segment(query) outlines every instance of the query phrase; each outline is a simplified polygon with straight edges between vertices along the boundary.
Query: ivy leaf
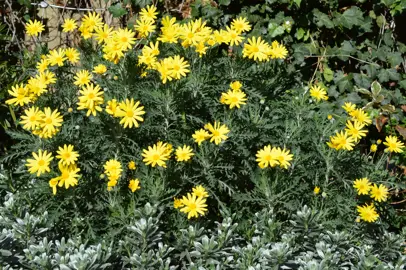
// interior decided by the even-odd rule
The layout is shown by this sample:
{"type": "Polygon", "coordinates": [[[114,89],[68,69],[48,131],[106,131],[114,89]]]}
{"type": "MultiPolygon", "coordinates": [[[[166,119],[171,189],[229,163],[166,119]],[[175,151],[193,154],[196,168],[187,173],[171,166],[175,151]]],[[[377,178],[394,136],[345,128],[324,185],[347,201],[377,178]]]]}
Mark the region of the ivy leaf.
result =
{"type": "Polygon", "coordinates": [[[353,76],[354,80],[357,85],[363,88],[367,88],[368,89],[371,85],[371,81],[369,77],[367,75],[359,73],[354,73],[353,76]]]}
{"type": "Polygon", "coordinates": [[[378,74],[377,67],[374,65],[365,65],[361,67],[361,70],[366,70],[367,74],[370,78],[370,79],[374,79],[377,75],[378,74]]]}
{"type": "Polygon", "coordinates": [[[127,10],[122,7],[121,4],[122,3],[117,3],[117,4],[110,6],[108,10],[112,15],[113,17],[118,18],[123,16],[127,14],[127,10]]]}
{"type": "Polygon", "coordinates": [[[335,75],[334,81],[335,83],[338,87],[340,92],[342,93],[346,91],[347,90],[352,90],[353,86],[352,82],[353,76],[352,74],[346,75],[345,73],[341,71],[337,71],[335,75]]]}
{"type": "Polygon", "coordinates": [[[390,7],[394,2],[394,0],[381,0],[380,2],[386,6],[386,7],[390,7]]]}
{"type": "Polygon", "coordinates": [[[343,14],[337,13],[336,14],[335,22],[337,25],[341,25],[346,28],[350,29],[354,26],[361,26],[363,22],[363,12],[358,7],[352,6],[351,8],[346,10],[343,14]]]}
{"type": "Polygon", "coordinates": [[[219,4],[221,5],[228,6],[231,2],[231,0],[219,0],[219,4]]]}
{"type": "Polygon", "coordinates": [[[314,17],[314,21],[318,27],[322,27],[324,26],[329,29],[334,28],[334,24],[327,14],[321,12],[317,9],[314,9],[313,12],[314,17]]]}
{"type": "Polygon", "coordinates": [[[397,67],[395,66],[401,65],[399,64],[403,61],[402,54],[399,52],[391,52],[387,54],[387,60],[390,64],[392,68],[397,67]]]}
{"type": "Polygon", "coordinates": [[[303,38],[305,33],[305,30],[303,28],[299,28],[296,32],[295,37],[299,40],[303,38]]]}
{"type": "Polygon", "coordinates": [[[324,78],[327,82],[331,82],[332,81],[334,76],[334,72],[327,66],[324,66],[323,72],[323,76],[324,78]]]}
{"type": "Polygon", "coordinates": [[[294,2],[294,4],[295,2],[297,6],[300,7],[301,1],[303,0],[293,0],[294,2]]]}
{"type": "Polygon", "coordinates": [[[337,57],[341,60],[346,61],[348,60],[348,55],[354,54],[357,51],[356,48],[353,47],[350,42],[346,40],[346,41],[343,42],[341,47],[337,49],[337,54],[341,56],[339,56],[337,57]]]}
{"type": "Polygon", "coordinates": [[[268,26],[268,32],[271,38],[273,38],[284,33],[285,30],[283,26],[279,26],[278,24],[270,22],[268,26]]]}
{"type": "Polygon", "coordinates": [[[383,69],[379,72],[378,76],[379,82],[384,83],[384,82],[388,82],[389,80],[398,81],[400,80],[400,76],[395,69],[383,69]]]}
{"type": "Polygon", "coordinates": [[[404,89],[406,89],[406,80],[403,80],[399,82],[400,87],[404,89]]]}

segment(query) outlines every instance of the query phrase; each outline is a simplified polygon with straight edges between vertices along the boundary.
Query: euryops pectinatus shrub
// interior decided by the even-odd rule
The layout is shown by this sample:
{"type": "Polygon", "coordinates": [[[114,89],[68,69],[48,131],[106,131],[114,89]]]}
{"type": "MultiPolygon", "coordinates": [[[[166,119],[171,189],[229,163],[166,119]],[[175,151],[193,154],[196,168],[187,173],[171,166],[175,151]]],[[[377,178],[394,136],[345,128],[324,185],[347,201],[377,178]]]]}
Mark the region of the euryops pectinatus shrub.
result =
{"type": "MultiPolygon", "coordinates": [[[[36,68],[25,81],[18,82],[8,91],[10,96],[6,103],[21,111],[19,127],[9,133],[17,142],[5,160],[17,174],[17,178],[3,176],[14,194],[9,193],[2,209],[3,232],[0,239],[4,253],[2,260],[6,268],[27,266],[31,269],[51,269],[63,265],[64,269],[131,268],[136,269],[224,269],[228,268],[245,269],[375,269],[401,269],[405,267],[401,237],[387,232],[388,225],[395,212],[388,202],[400,185],[396,176],[385,169],[391,159],[403,151],[404,145],[396,135],[387,136],[384,142],[374,142],[368,150],[364,150],[372,119],[367,108],[348,102],[341,104],[330,102],[326,87],[320,83],[303,87],[286,64],[290,49],[276,40],[269,40],[250,32],[253,25],[244,17],[238,17],[224,28],[212,28],[202,18],[179,22],[175,17],[158,14],[156,7],[148,6],[141,10],[133,28],[115,28],[105,24],[97,12],[89,12],[79,21],[66,19],[61,31],[81,33],[81,46],[56,48],[38,56],[36,68]]],[[[41,51],[40,33],[45,29],[41,22],[35,20],[26,23],[26,32],[37,41],[37,51],[41,51]]],[[[381,85],[374,81],[372,91],[380,93],[381,85]]]]}

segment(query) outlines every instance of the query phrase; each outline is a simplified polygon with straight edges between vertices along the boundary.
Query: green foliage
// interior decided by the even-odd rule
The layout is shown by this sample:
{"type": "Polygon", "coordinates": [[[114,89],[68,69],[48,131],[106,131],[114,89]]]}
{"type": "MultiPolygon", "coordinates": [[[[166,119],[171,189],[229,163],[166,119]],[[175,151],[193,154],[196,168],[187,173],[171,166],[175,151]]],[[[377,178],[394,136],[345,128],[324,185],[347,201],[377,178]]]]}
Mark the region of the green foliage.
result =
{"type": "MultiPolygon", "coordinates": [[[[192,49],[165,43],[159,45],[160,58],[179,54],[189,62],[191,73],[184,78],[162,84],[157,71],[149,71],[145,78],[140,76],[143,71],[137,60],[145,40],[140,42],[116,65],[103,59],[100,46],[83,40],[80,45],[81,69],[92,70],[97,64],[104,63],[109,71],[103,76],[95,75],[94,81],[104,90],[104,100],[133,98],[140,101],[146,112],[145,119],[137,129],[124,129],[117,119],[104,112],[89,117],[77,110],[78,88],[73,85],[73,77],[79,66],[53,67],[58,79],[53,92],[42,96],[36,102],[36,107],[57,109],[63,114],[64,122],[58,135],[50,139],[41,139],[22,129],[18,119],[21,112],[14,116],[15,128],[6,131],[14,143],[0,159],[0,192],[5,198],[4,206],[0,208],[0,262],[7,269],[28,267],[34,269],[215,269],[405,269],[404,240],[400,233],[404,220],[397,214],[396,203],[403,200],[404,175],[399,169],[405,157],[384,152],[382,144],[375,155],[368,150],[371,144],[405,127],[404,112],[406,78],[403,73],[405,45],[396,38],[395,17],[405,9],[404,1],[347,1],[345,5],[337,1],[311,1],[291,0],[241,1],[217,1],[217,5],[195,0],[190,6],[192,16],[205,18],[211,26],[220,27],[230,24],[232,18],[245,15],[253,26],[252,35],[261,36],[267,41],[280,40],[289,50],[289,58],[259,64],[241,57],[241,48],[211,47],[201,59],[192,49]],[[38,177],[27,172],[25,164],[32,152],[42,149],[55,153],[62,144],[73,144],[80,155],[78,165],[81,170],[78,186],[69,189],[59,188],[54,196],[48,182],[59,174],[57,162],[52,162],[50,174],[38,177]],[[370,113],[374,119],[367,138],[362,139],[355,151],[337,151],[326,146],[329,137],[345,126],[347,117],[341,107],[344,102],[353,102],[370,113]],[[353,189],[353,180],[367,176],[371,182],[387,186],[392,193],[387,203],[375,203],[381,219],[373,224],[355,222],[357,215],[356,206],[369,202],[353,189]],[[195,154],[190,162],[180,163],[173,158],[167,162],[167,168],[152,168],[142,162],[141,152],[158,141],[168,142],[174,146],[191,145],[195,154]],[[196,185],[203,185],[209,193],[207,215],[198,219],[188,220],[184,214],[173,208],[173,197],[179,198],[196,185]],[[267,144],[291,150],[294,156],[291,168],[259,169],[255,154],[267,144]],[[226,141],[218,145],[206,141],[199,147],[191,137],[195,131],[218,120],[231,130],[226,141]],[[240,80],[249,101],[239,109],[232,110],[218,101],[231,82],[240,80]],[[112,191],[106,191],[106,180],[102,176],[104,162],[113,158],[119,160],[124,168],[123,175],[112,191]],[[317,103],[309,96],[309,87],[317,84],[328,89],[328,101],[317,103]],[[129,179],[140,179],[141,189],[132,194],[128,188],[129,179]],[[137,165],[136,171],[127,170],[126,165],[134,159],[137,165]],[[320,187],[320,194],[315,194],[314,187],[320,187]]],[[[131,20],[127,5],[140,8],[152,1],[116,1],[108,8],[113,17],[131,20]]],[[[41,49],[22,58],[28,67],[21,68],[20,81],[34,75],[34,63],[40,59],[41,49]]],[[[14,115],[13,108],[6,108],[14,115]]]]}

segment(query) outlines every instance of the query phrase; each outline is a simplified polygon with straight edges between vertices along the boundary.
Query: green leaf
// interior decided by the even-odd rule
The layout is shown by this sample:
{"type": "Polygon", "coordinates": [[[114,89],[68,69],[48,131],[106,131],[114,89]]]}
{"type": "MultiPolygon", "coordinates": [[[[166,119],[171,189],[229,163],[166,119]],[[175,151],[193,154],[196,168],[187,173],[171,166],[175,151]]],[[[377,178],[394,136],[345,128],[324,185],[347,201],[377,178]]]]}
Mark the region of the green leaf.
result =
{"type": "Polygon", "coordinates": [[[299,8],[302,0],[293,0],[295,4],[296,4],[299,8]]]}
{"type": "Polygon", "coordinates": [[[228,6],[231,2],[231,0],[219,0],[219,4],[221,5],[228,6]]]}
{"type": "Polygon", "coordinates": [[[352,81],[353,77],[353,75],[352,74],[346,75],[341,71],[337,71],[335,75],[334,81],[337,86],[338,86],[340,92],[342,93],[346,91],[351,91],[353,87],[352,81]]]}
{"type": "Polygon", "coordinates": [[[371,81],[370,79],[367,75],[359,73],[355,73],[353,74],[354,80],[357,86],[369,89],[371,85],[371,81]]]}
{"type": "Polygon", "coordinates": [[[331,82],[333,80],[334,76],[334,72],[326,65],[325,64],[323,71],[323,75],[324,79],[328,82],[331,82]]]}
{"type": "Polygon", "coordinates": [[[387,54],[387,60],[390,64],[392,68],[393,68],[401,64],[403,60],[402,54],[399,52],[392,52],[387,54]]]}
{"type": "Polygon", "coordinates": [[[321,12],[317,9],[314,9],[313,12],[313,19],[317,26],[319,27],[323,27],[323,26],[330,29],[333,28],[334,28],[334,24],[327,14],[321,12]]]}
{"type": "Polygon", "coordinates": [[[295,36],[298,40],[302,39],[304,37],[305,31],[303,28],[298,28],[300,29],[297,29],[295,36]]]}
{"type": "Polygon", "coordinates": [[[354,6],[350,7],[352,8],[346,10],[343,14],[337,13],[336,12],[336,17],[334,21],[336,25],[340,25],[346,28],[350,29],[354,26],[358,26],[362,25],[363,21],[363,12],[358,7],[354,6]]]}
{"type": "Polygon", "coordinates": [[[370,95],[371,95],[371,92],[368,90],[364,88],[356,88],[356,91],[363,94],[370,95]]]}
{"type": "Polygon", "coordinates": [[[347,95],[348,102],[349,101],[356,104],[361,102],[362,100],[362,98],[355,92],[353,92],[347,95]]]}
{"type": "Polygon", "coordinates": [[[389,7],[393,4],[395,0],[381,0],[380,2],[386,6],[389,7]]]}
{"type": "Polygon", "coordinates": [[[109,10],[113,17],[118,18],[123,16],[127,14],[128,13],[127,10],[122,7],[121,3],[117,3],[117,4],[110,6],[108,10],[109,10]]]}
{"type": "Polygon", "coordinates": [[[285,31],[284,27],[283,26],[279,26],[278,24],[270,22],[268,25],[268,33],[271,38],[273,38],[284,33],[285,31]]]}
{"type": "Polygon", "coordinates": [[[341,60],[346,61],[348,60],[348,56],[346,55],[351,55],[355,53],[356,53],[357,49],[352,46],[350,42],[346,40],[346,41],[343,42],[341,47],[337,49],[337,53],[335,54],[341,55],[337,57],[341,60]]]}
{"type": "Polygon", "coordinates": [[[384,83],[384,82],[388,82],[390,80],[397,81],[401,78],[399,73],[394,69],[381,69],[378,75],[379,82],[384,83]]]}
{"type": "Polygon", "coordinates": [[[382,88],[380,84],[378,83],[380,82],[374,81],[371,85],[371,91],[375,99],[375,97],[377,97],[380,93],[382,88]]]}
{"type": "Polygon", "coordinates": [[[31,1],[29,0],[18,0],[18,3],[27,7],[31,7],[31,1]]]}
{"type": "Polygon", "coordinates": [[[404,89],[406,89],[406,80],[403,80],[399,82],[400,87],[404,89]]]}

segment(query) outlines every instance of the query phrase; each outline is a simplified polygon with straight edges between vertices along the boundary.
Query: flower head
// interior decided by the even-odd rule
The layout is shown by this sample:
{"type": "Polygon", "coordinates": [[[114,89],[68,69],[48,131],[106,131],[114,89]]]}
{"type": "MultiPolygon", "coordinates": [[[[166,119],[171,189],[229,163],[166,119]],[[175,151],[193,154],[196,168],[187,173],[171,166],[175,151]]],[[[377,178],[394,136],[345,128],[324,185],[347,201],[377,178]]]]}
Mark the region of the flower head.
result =
{"type": "Polygon", "coordinates": [[[279,158],[279,150],[278,152],[276,148],[271,147],[271,145],[268,145],[258,151],[256,155],[257,159],[255,160],[257,161],[260,168],[273,167],[277,166],[279,163],[278,156],[279,158]]]}
{"type": "Polygon", "coordinates": [[[32,21],[33,20],[29,20],[26,24],[25,28],[28,35],[33,36],[38,36],[38,34],[42,32],[45,28],[41,21],[40,22],[36,20],[32,21]]]}
{"type": "Polygon", "coordinates": [[[133,170],[137,169],[136,168],[136,163],[134,161],[130,161],[128,164],[128,169],[133,170]]]}
{"type": "Polygon", "coordinates": [[[203,217],[207,211],[207,208],[206,199],[202,197],[198,197],[194,194],[187,193],[187,197],[183,196],[182,200],[183,206],[180,210],[182,212],[188,214],[187,218],[189,219],[195,217],[199,217],[199,213],[203,217]]]}
{"type": "Polygon", "coordinates": [[[328,98],[326,90],[322,88],[319,86],[313,85],[310,89],[310,95],[315,98],[318,102],[322,100],[327,100],[328,98]]]}
{"type": "Polygon", "coordinates": [[[139,127],[139,123],[137,122],[143,122],[144,120],[141,116],[145,114],[144,107],[145,106],[140,106],[139,107],[140,103],[139,101],[135,102],[133,98],[132,98],[119,103],[119,105],[118,110],[116,115],[119,117],[122,117],[120,124],[122,124],[124,128],[128,128],[126,127],[132,128],[133,126],[138,128],[139,127]]]}
{"type": "Polygon", "coordinates": [[[403,152],[402,148],[404,148],[404,143],[398,140],[399,139],[395,136],[388,136],[385,138],[385,142],[382,143],[387,147],[387,151],[392,152],[401,153],[403,152]]]}
{"type": "Polygon", "coordinates": [[[205,188],[201,185],[197,186],[192,189],[192,194],[197,195],[195,196],[205,198],[209,197],[209,196],[205,188]]]}
{"type": "Polygon", "coordinates": [[[40,149],[39,148],[38,153],[32,152],[33,159],[27,159],[26,167],[27,166],[28,167],[28,171],[32,174],[36,173],[37,177],[46,172],[50,172],[50,168],[49,165],[52,160],[53,160],[52,153],[48,153],[46,150],[44,151],[40,149]]]}
{"type": "Polygon", "coordinates": [[[314,195],[318,195],[320,192],[320,187],[316,186],[315,186],[313,191],[314,195]]]}
{"type": "Polygon", "coordinates": [[[129,181],[129,185],[128,186],[132,193],[133,191],[133,193],[137,190],[141,188],[140,186],[140,182],[138,178],[136,179],[132,179],[129,181]]]}
{"type": "Polygon", "coordinates": [[[77,24],[75,20],[73,19],[68,18],[67,20],[66,18],[62,26],[63,30],[61,31],[68,33],[66,32],[71,32],[75,30],[77,28],[77,24]]]}
{"type": "Polygon", "coordinates": [[[166,164],[165,161],[168,160],[170,155],[167,150],[167,145],[166,143],[158,142],[158,143],[153,145],[152,147],[148,145],[148,149],[143,149],[142,157],[143,156],[144,157],[143,161],[144,161],[146,165],[152,165],[150,166],[154,167],[157,165],[166,168],[166,164]]]}
{"type": "Polygon", "coordinates": [[[368,195],[370,190],[371,190],[371,184],[368,178],[364,177],[366,178],[356,179],[354,182],[353,186],[357,191],[359,196],[360,195],[368,195]]]}
{"type": "Polygon", "coordinates": [[[388,188],[385,186],[381,184],[378,187],[375,183],[371,188],[370,193],[372,198],[377,201],[379,202],[386,201],[388,196],[388,188]]]}
{"type": "Polygon", "coordinates": [[[67,166],[75,164],[79,156],[78,152],[74,151],[74,146],[69,144],[70,145],[66,145],[66,143],[63,147],[59,147],[57,153],[59,155],[55,156],[61,161],[59,161],[62,165],[67,166]]]}
{"type": "Polygon", "coordinates": [[[211,132],[210,137],[210,142],[212,142],[214,141],[216,145],[220,144],[223,141],[227,140],[228,136],[227,135],[230,131],[225,124],[221,125],[221,123],[215,121],[213,125],[209,123],[210,124],[206,124],[204,128],[210,132],[211,132]]]}
{"type": "Polygon", "coordinates": [[[179,146],[176,150],[176,160],[179,162],[183,161],[187,161],[191,159],[191,158],[194,154],[192,149],[190,146],[184,145],[183,147],[179,146]]]}
{"type": "Polygon", "coordinates": [[[210,134],[205,130],[203,129],[199,129],[201,130],[196,130],[194,134],[192,136],[195,140],[195,142],[199,145],[204,141],[209,138],[210,138],[210,134]]]}
{"type": "Polygon", "coordinates": [[[379,217],[373,204],[369,204],[371,205],[359,206],[357,206],[357,210],[360,215],[360,218],[365,221],[368,222],[375,222],[379,217]]]}

